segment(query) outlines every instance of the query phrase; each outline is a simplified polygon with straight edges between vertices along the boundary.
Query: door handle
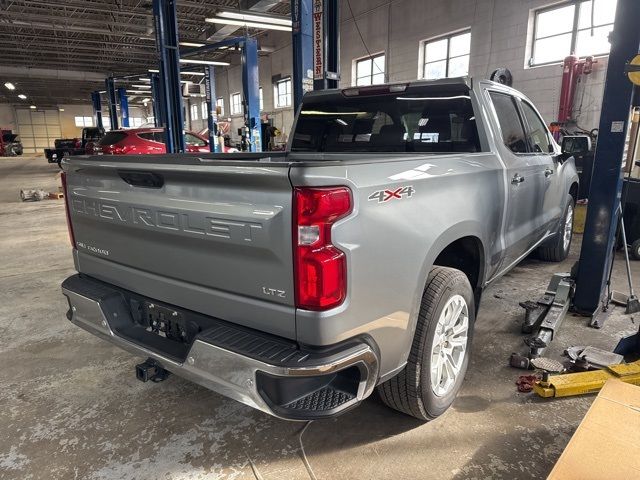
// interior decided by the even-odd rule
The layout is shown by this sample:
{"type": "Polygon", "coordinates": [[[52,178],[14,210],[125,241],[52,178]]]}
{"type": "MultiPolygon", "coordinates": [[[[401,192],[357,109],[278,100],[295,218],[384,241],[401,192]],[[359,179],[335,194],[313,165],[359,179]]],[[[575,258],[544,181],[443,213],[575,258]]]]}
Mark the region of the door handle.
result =
{"type": "Polygon", "coordinates": [[[515,174],[512,179],[511,182],[512,184],[516,184],[516,185],[521,183],[524,182],[525,178],[522,176],[518,174],[515,174]]]}
{"type": "Polygon", "coordinates": [[[554,172],[554,170],[550,168],[546,168],[544,173],[547,178],[553,174],[554,172]]]}

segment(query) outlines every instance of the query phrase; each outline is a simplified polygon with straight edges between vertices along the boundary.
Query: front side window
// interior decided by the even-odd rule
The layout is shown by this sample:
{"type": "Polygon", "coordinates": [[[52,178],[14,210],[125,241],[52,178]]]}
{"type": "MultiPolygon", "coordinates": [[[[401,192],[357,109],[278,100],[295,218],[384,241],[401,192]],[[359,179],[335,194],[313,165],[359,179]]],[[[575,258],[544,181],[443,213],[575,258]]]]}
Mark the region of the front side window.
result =
{"type": "Polygon", "coordinates": [[[525,118],[528,125],[528,137],[531,147],[535,153],[552,153],[552,145],[549,138],[549,133],[544,123],[537,113],[529,103],[523,100],[521,103],[525,118]]]}
{"type": "Polygon", "coordinates": [[[381,84],[385,82],[385,54],[380,54],[355,61],[355,65],[356,83],[355,81],[356,86],[365,86],[377,84],[381,84]]]}
{"type": "Polygon", "coordinates": [[[292,151],[309,152],[421,152],[428,153],[479,152],[480,146],[475,117],[468,89],[428,89],[423,88],[402,94],[371,95],[347,97],[341,95],[327,99],[309,99],[303,103],[293,138],[292,151]]]}
{"type": "Polygon", "coordinates": [[[469,69],[470,47],[471,43],[471,32],[467,31],[424,42],[423,47],[423,52],[424,62],[422,75],[424,79],[435,79],[447,77],[455,77],[468,75],[469,69]]]}
{"type": "Polygon", "coordinates": [[[562,61],[567,55],[574,54],[580,57],[603,55],[609,54],[610,48],[608,36],[613,29],[617,0],[580,0],[559,6],[535,11],[532,54],[529,62],[532,66],[562,61]]]}
{"type": "Polygon", "coordinates": [[[277,81],[274,87],[275,103],[275,108],[281,108],[290,107],[292,103],[291,84],[291,78],[277,81]]]}
{"type": "Polygon", "coordinates": [[[237,115],[242,114],[242,107],[241,94],[239,93],[233,93],[231,96],[231,115],[237,115]]]}
{"type": "Polygon", "coordinates": [[[504,143],[513,153],[525,153],[528,151],[526,137],[521,119],[517,109],[516,101],[511,95],[495,92],[490,92],[491,97],[496,113],[504,143]]]}

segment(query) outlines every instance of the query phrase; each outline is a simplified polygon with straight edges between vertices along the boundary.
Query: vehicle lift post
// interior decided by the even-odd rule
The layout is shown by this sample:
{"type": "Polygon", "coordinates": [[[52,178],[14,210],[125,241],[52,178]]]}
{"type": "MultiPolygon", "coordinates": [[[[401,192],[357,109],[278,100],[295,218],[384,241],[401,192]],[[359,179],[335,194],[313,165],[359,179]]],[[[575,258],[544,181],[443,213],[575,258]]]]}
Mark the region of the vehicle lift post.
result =
{"type": "Polygon", "coordinates": [[[313,90],[313,65],[312,44],[313,40],[312,33],[313,0],[291,0],[292,32],[293,72],[292,79],[293,101],[294,112],[297,112],[305,92],[313,90]]]}
{"type": "MultiPolygon", "coordinates": [[[[233,37],[221,41],[196,48],[181,51],[181,56],[186,57],[225,47],[236,45],[240,46],[242,50],[242,67],[244,115],[245,117],[245,128],[248,129],[248,138],[249,150],[252,152],[262,152],[260,124],[259,87],[258,64],[258,52],[257,39],[250,37],[233,37]]],[[[215,96],[211,99],[215,107],[215,96]]]]}
{"type": "Polygon", "coordinates": [[[91,94],[94,114],[96,126],[102,130],[103,128],[102,109],[100,91],[93,91],[91,94]]]}
{"type": "Polygon", "coordinates": [[[312,14],[313,70],[314,90],[337,88],[340,80],[340,65],[339,46],[340,40],[339,17],[339,9],[338,0],[313,0],[312,14]]]}
{"type": "Polygon", "coordinates": [[[598,328],[602,326],[605,317],[599,314],[606,295],[606,286],[614,257],[618,215],[622,186],[622,165],[630,110],[632,103],[633,86],[625,73],[626,64],[638,53],[640,45],[640,3],[636,0],[618,0],[614,28],[610,35],[611,49],[609,58],[599,126],[599,134],[594,158],[592,178],[589,193],[589,202],[576,280],[576,288],[573,300],[574,311],[592,316],[591,326],[598,328]]]}
{"type": "Polygon", "coordinates": [[[117,130],[119,127],[117,112],[117,102],[116,97],[115,82],[113,77],[109,77],[105,79],[106,88],[108,99],[109,112],[110,120],[111,130],[117,130]]]}
{"type": "Polygon", "coordinates": [[[159,95],[162,99],[159,106],[163,111],[161,117],[162,125],[165,129],[165,140],[167,153],[181,153],[185,151],[183,103],[180,79],[180,57],[176,5],[176,0],[153,0],[153,13],[155,29],[160,81],[159,86],[159,95]]]}
{"type": "Polygon", "coordinates": [[[129,128],[130,126],[129,118],[128,99],[126,93],[126,89],[123,87],[118,87],[117,90],[117,94],[120,106],[121,118],[121,126],[124,128],[129,128]]]}
{"type": "Polygon", "coordinates": [[[151,72],[149,76],[151,88],[153,109],[154,119],[154,123],[155,127],[159,127],[164,125],[166,121],[163,116],[165,109],[162,105],[162,96],[160,92],[160,77],[158,73],[151,72]]]}
{"type": "Polygon", "coordinates": [[[208,133],[210,152],[221,153],[221,148],[218,142],[217,134],[218,132],[218,120],[216,106],[215,75],[214,66],[206,66],[204,70],[205,76],[205,92],[207,111],[207,117],[208,133]]]}

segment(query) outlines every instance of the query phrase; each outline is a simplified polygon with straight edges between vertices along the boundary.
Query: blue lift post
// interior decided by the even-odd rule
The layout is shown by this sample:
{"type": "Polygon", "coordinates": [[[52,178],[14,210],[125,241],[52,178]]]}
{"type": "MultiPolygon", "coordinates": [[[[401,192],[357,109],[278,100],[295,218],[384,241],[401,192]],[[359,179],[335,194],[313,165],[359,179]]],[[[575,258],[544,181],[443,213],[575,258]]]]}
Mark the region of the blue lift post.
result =
{"type": "Polygon", "coordinates": [[[249,150],[253,152],[262,152],[259,95],[258,54],[257,40],[248,36],[244,41],[242,52],[242,69],[243,89],[245,108],[244,116],[245,120],[245,124],[249,130],[249,150]]]}
{"type": "Polygon", "coordinates": [[[313,40],[312,33],[313,0],[291,0],[292,28],[293,72],[293,100],[294,112],[297,112],[304,95],[307,91],[313,90],[313,67],[312,44],[313,40]]]}
{"type": "Polygon", "coordinates": [[[640,45],[640,4],[639,0],[618,0],[614,28],[610,38],[611,44],[599,126],[599,133],[593,166],[592,178],[589,193],[589,202],[581,250],[573,305],[575,310],[584,314],[595,315],[590,325],[599,328],[602,324],[602,319],[597,319],[614,255],[614,246],[618,221],[618,207],[620,203],[622,184],[622,164],[633,90],[633,86],[624,72],[626,64],[638,53],[640,45]]]}
{"type": "Polygon", "coordinates": [[[103,129],[102,109],[100,91],[95,91],[91,93],[93,107],[96,126],[101,129],[103,129]]]}
{"type": "Polygon", "coordinates": [[[160,95],[162,99],[159,106],[164,110],[161,116],[164,121],[166,149],[167,153],[180,153],[185,151],[183,102],[180,80],[180,61],[179,42],[176,9],[176,0],[153,0],[153,12],[155,24],[156,41],[160,74],[160,95]]]}
{"type": "Polygon", "coordinates": [[[128,99],[127,100],[126,89],[123,87],[118,87],[117,90],[117,94],[120,106],[121,118],[121,126],[124,128],[130,128],[129,118],[128,99]]]}
{"type": "Polygon", "coordinates": [[[205,78],[205,93],[207,109],[207,116],[208,134],[210,151],[213,152],[220,153],[221,151],[217,138],[218,120],[216,108],[216,100],[215,75],[214,66],[208,66],[204,68],[205,78]]]}
{"type": "Polygon", "coordinates": [[[111,130],[115,130],[119,129],[119,126],[117,112],[117,104],[114,77],[110,77],[105,79],[106,91],[107,91],[109,111],[111,130]]]}
{"type": "Polygon", "coordinates": [[[162,96],[160,93],[160,77],[158,73],[150,73],[149,76],[151,88],[154,119],[154,126],[159,127],[164,126],[166,122],[163,117],[163,114],[165,110],[162,106],[162,96]]]}

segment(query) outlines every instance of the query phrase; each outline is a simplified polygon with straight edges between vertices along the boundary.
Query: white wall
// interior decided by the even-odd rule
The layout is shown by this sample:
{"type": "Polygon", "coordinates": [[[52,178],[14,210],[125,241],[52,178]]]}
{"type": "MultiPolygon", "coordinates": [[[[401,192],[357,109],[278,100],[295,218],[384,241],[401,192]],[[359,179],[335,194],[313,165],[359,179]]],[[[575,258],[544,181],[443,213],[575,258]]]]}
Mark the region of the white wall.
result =
{"type": "MultiPolygon", "coordinates": [[[[525,66],[531,29],[532,10],[557,3],[555,0],[350,0],[361,34],[371,54],[386,52],[388,81],[393,82],[414,80],[418,77],[420,44],[423,40],[470,27],[472,34],[471,47],[470,76],[486,78],[497,68],[506,67],[511,71],[514,79],[513,86],[531,97],[548,124],[556,120],[562,73],[562,64],[530,68],[525,66]]],[[[291,47],[288,35],[271,33],[271,38],[260,40],[277,44],[276,51],[269,56],[260,58],[260,84],[263,88],[265,112],[273,117],[277,126],[289,133],[293,119],[292,109],[277,110],[273,108],[273,88],[270,77],[277,74],[291,75],[291,47]]],[[[575,112],[580,126],[586,129],[596,128],[598,124],[607,62],[607,57],[598,59],[593,71],[577,89],[575,107],[582,105],[582,112],[575,112]]],[[[367,51],[355,27],[349,11],[343,1],[341,5],[341,86],[350,86],[353,60],[368,55],[367,51]]],[[[238,65],[219,70],[217,77],[217,94],[225,99],[226,118],[228,114],[230,92],[241,91],[241,67],[238,65]]],[[[242,117],[236,117],[232,120],[233,132],[242,124],[242,117]]]]}
{"type": "Polygon", "coordinates": [[[15,122],[13,107],[8,104],[0,104],[0,129],[10,129],[15,130],[16,127],[15,122]]]}

